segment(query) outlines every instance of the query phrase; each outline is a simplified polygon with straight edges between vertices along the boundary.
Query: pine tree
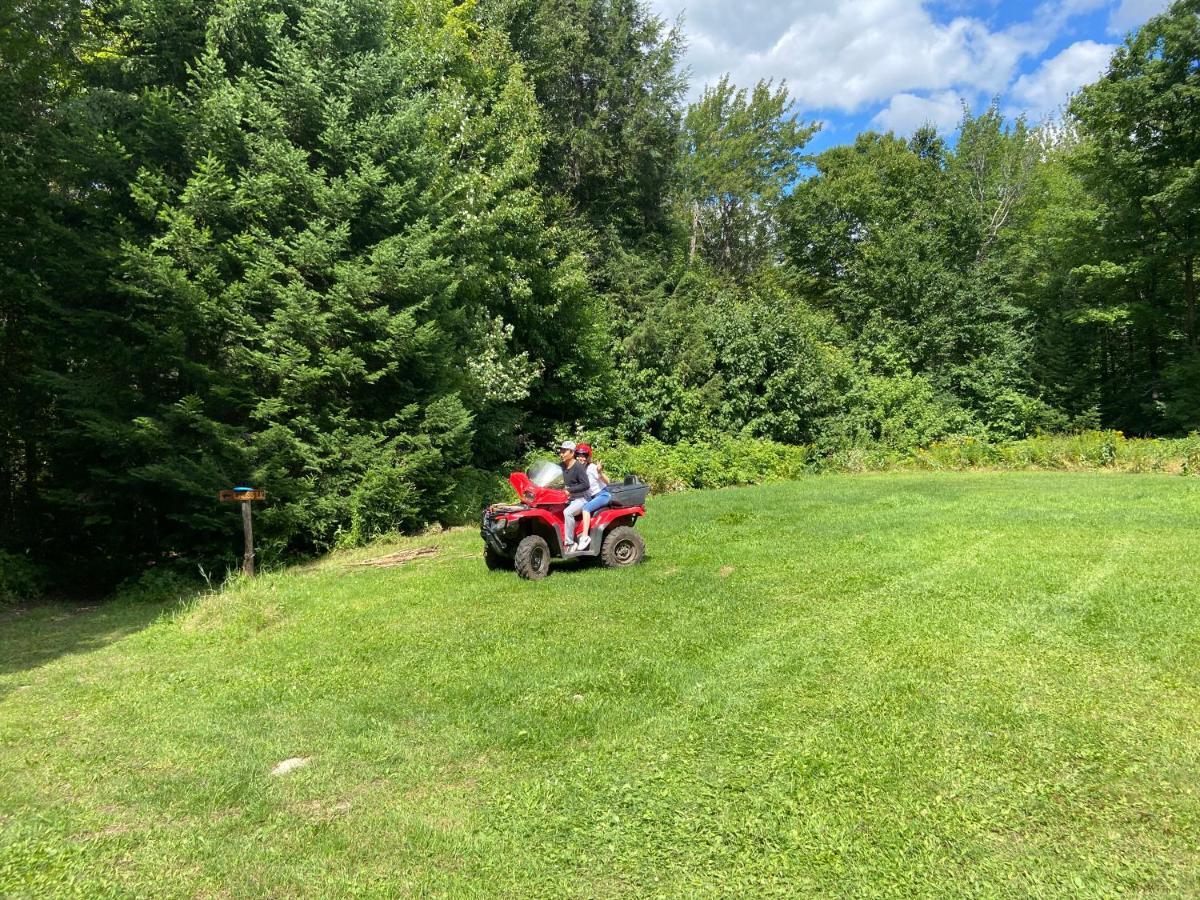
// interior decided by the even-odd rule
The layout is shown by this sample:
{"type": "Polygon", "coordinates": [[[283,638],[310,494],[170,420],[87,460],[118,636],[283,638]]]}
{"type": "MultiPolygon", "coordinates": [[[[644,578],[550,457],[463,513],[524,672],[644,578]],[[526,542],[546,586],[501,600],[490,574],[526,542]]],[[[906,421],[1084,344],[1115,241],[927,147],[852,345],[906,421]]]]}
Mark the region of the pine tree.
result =
{"type": "Polygon", "coordinates": [[[1108,346],[1101,377],[1104,417],[1132,431],[1200,428],[1200,393],[1194,377],[1200,369],[1200,313],[1198,309],[1196,261],[1200,248],[1200,20],[1200,1],[1177,0],[1168,11],[1150,20],[1117,49],[1106,75],[1076,96],[1069,109],[1082,139],[1072,161],[1103,213],[1090,260],[1077,269],[1077,279],[1091,306],[1111,323],[1101,334],[1108,346]]]}
{"type": "Polygon", "coordinates": [[[217,2],[201,28],[164,28],[171,1],[140,3],[115,17],[130,55],[120,72],[138,72],[151,83],[122,99],[139,114],[121,140],[139,148],[137,172],[124,187],[128,211],[110,282],[62,312],[76,338],[74,365],[53,374],[63,418],[49,500],[74,544],[124,570],[142,561],[219,559],[231,544],[230,510],[214,503],[217,489],[250,480],[272,492],[258,529],[270,552],[308,550],[437,521],[464,466],[493,457],[501,426],[510,444],[524,417],[563,418],[599,360],[587,343],[595,319],[581,259],[562,233],[547,225],[535,179],[542,141],[534,97],[504,42],[451,3],[380,4],[366,0],[315,0],[309,4],[217,2]]]}
{"type": "Polygon", "coordinates": [[[683,49],[680,31],[653,15],[644,0],[480,0],[479,17],[504,30],[526,66],[533,83],[546,131],[540,174],[542,185],[565,198],[569,208],[600,233],[613,229],[627,243],[635,243],[668,227],[667,200],[674,172],[680,105],[687,82],[678,66],[683,49]]]}

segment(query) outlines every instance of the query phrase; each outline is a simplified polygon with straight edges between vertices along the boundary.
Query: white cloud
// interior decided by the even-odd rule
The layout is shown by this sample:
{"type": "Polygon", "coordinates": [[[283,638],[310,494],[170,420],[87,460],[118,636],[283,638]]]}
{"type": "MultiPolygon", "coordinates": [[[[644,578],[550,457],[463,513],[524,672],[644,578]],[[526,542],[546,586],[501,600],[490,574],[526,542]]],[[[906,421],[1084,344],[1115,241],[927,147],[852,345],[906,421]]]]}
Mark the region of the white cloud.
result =
{"type": "Polygon", "coordinates": [[[1108,25],[1109,32],[1115,35],[1123,36],[1126,32],[1144,23],[1150,18],[1162,12],[1170,6],[1169,0],[1121,0],[1119,7],[1112,12],[1108,25]]]}
{"type": "Polygon", "coordinates": [[[684,11],[694,91],[729,71],[737,84],[749,85],[761,78],[786,79],[795,98],[804,108],[849,111],[885,101],[899,93],[967,89],[971,92],[997,93],[1007,87],[1022,59],[1042,53],[1063,21],[1078,7],[1102,0],[1074,0],[1039,7],[1032,20],[996,30],[977,18],[962,16],[939,22],[921,0],[745,0],[739,3],[714,0],[678,0],[655,0],[656,11],[670,19],[684,11]]]}
{"type": "Polygon", "coordinates": [[[1027,71],[1071,26],[1073,18],[1107,9],[1110,28],[1122,33],[1166,7],[1170,0],[1043,0],[1022,19],[999,27],[993,20],[1003,0],[650,0],[655,11],[670,21],[683,14],[693,97],[727,71],[736,85],[748,88],[760,79],[786,80],[802,117],[872,114],[871,126],[906,133],[927,122],[950,129],[959,121],[962,97],[973,105],[999,95],[1006,113],[1026,110],[1033,119],[1053,113],[1072,92],[1101,74],[1113,46],[1093,40],[1079,40],[1031,72],[1027,71]]]}
{"type": "Polygon", "coordinates": [[[948,90],[938,92],[927,98],[908,93],[901,93],[892,97],[887,107],[879,112],[871,121],[872,127],[887,131],[894,131],[902,135],[909,135],[924,125],[932,124],[941,132],[951,131],[959,124],[963,113],[963,98],[957,91],[948,90]]]}
{"type": "Polygon", "coordinates": [[[1014,111],[1027,113],[1034,120],[1053,114],[1065,104],[1069,96],[1081,87],[1094,81],[1105,71],[1115,46],[1086,40],[1071,45],[1054,57],[1043,62],[1038,69],[1017,79],[1010,93],[1014,111]]]}

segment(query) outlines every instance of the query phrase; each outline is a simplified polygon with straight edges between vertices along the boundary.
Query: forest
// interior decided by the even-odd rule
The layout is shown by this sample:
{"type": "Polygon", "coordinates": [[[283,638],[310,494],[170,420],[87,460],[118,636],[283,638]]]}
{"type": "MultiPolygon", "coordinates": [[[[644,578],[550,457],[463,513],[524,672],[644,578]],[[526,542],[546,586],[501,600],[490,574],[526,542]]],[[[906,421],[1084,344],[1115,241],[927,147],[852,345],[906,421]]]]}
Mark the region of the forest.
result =
{"type": "Polygon", "coordinates": [[[1165,438],[1200,431],[1200,370],[1195,263],[1200,244],[1200,0],[1182,0],[1126,37],[1100,80],[1080,90],[1052,123],[965,109],[958,132],[861,133],[852,144],[807,152],[818,125],[798,116],[786,83],[713,83],[689,101],[682,25],[659,20],[642,0],[12,0],[0,10],[0,567],[47,583],[115,584],[150,567],[219,571],[233,560],[239,531],[215,492],[245,483],[270,491],[255,521],[267,559],[293,558],[458,519],[478,506],[493,473],[564,436],[586,436],[604,447],[701,443],[724,435],[804,447],[813,459],[851,447],[916,448],[959,435],[989,442],[1098,429],[1165,438]]]}

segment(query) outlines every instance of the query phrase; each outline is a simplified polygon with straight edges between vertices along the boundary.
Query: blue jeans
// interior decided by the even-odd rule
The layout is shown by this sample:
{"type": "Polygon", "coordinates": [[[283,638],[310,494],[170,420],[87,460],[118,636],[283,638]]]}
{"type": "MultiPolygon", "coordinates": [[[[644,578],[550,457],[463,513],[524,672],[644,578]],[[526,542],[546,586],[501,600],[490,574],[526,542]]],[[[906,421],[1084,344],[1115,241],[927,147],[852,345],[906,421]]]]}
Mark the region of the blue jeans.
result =
{"type": "Polygon", "coordinates": [[[590,514],[597,512],[610,504],[612,500],[611,495],[608,490],[603,490],[587,502],[583,509],[590,514]]]}

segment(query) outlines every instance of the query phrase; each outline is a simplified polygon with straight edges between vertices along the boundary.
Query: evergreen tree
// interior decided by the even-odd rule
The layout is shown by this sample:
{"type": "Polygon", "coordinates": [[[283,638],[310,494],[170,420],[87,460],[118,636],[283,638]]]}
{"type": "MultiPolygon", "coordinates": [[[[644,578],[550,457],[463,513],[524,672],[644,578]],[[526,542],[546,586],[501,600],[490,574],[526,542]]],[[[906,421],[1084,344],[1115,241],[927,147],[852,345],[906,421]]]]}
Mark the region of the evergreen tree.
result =
{"type": "Polygon", "coordinates": [[[535,100],[503,41],[450,3],[384,6],[365,0],[319,0],[299,6],[263,1],[215,3],[202,28],[157,29],[170,2],[122,10],[116,20],[130,54],[123,70],[152,80],[132,100],[141,117],[123,140],[140,149],[114,280],[62,312],[78,337],[72,365],[56,370],[52,384],[63,415],[52,488],[43,494],[58,516],[57,535],[122,569],[154,559],[212,559],[230,543],[229,511],[214,503],[216,489],[244,479],[269,486],[273,502],[263,511],[261,533],[271,550],[306,550],[435,521],[445,509],[463,466],[513,453],[514,432],[568,416],[602,359],[586,336],[597,326],[582,261],[563,233],[547,225],[534,179],[542,145],[535,100]],[[178,64],[180,34],[200,38],[187,64],[178,64]]]}
{"type": "Polygon", "coordinates": [[[539,178],[547,190],[563,195],[569,208],[600,233],[613,229],[622,240],[635,242],[666,227],[666,200],[674,170],[680,103],[687,82],[678,66],[683,47],[679,31],[652,14],[645,0],[482,0],[478,9],[481,19],[504,30],[524,62],[533,82],[546,131],[539,178]]]}
{"type": "Polygon", "coordinates": [[[1100,81],[1083,89],[1069,107],[1082,139],[1073,160],[1089,191],[1100,205],[1099,239],[1090,260],[1074,272],[1094,308],[1113,324],[1105,331],[1102,401],[1104,419],[1134,431],[1200,428],[1200,389],[1195,376],[1200,372],[1200,324],[1197,320],[1196,256],[1200,246],[1200,32],[1200,1],[1179,0],[1165,13],[1154,18],[1126,39],[1100,81]]]}

